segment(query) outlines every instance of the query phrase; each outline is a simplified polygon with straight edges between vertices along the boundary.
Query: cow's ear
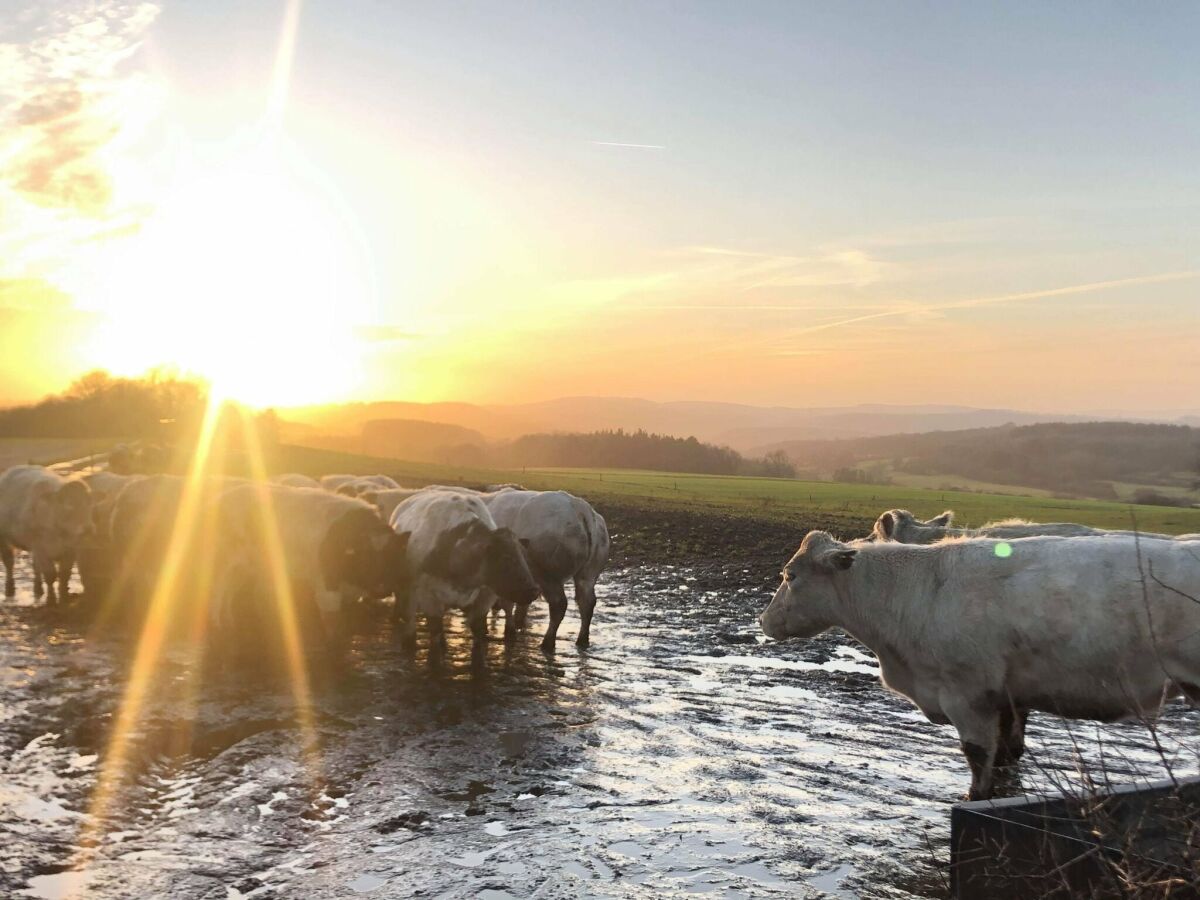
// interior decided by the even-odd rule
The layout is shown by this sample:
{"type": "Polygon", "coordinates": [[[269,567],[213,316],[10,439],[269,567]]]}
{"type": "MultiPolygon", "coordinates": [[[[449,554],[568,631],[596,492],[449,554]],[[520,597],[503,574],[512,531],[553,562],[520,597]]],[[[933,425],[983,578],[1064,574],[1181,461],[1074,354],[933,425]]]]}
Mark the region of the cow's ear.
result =
{"type": "Polygon", "coordinates": [[[893,538],[897,523],[897,516],[891,511],[882,513],[877,521],[877,531],[882,534],[885,538],[889,539],[893,538]]]}
{"type": "Polygon", "coordinates": [[[830,550],[822,556],[822,562],[826,565],[833,569],[840,570],[847,570],[851,567],[858,552],[856,549],[839,548],[830,550]]]}
{"type": "Polygon", "coordinates": [[[946,510],[941,514],[929,520],[926,524],[939,527],[948,527],[953,520],[954,514],[953,510],[946,510]]]}

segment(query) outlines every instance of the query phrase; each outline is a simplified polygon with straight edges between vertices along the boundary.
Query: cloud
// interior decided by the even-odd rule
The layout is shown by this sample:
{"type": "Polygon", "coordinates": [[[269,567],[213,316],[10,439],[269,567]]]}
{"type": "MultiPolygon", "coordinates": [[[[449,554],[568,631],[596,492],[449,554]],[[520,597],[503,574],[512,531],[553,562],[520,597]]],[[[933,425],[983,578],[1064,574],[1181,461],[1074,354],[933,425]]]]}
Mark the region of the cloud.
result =
{"type": "Polygon", "coordinates": [[[844,327],[863,322],[888,318],[916,316],[925,317],[946,311],[968,309],[1067,296],[1117,288],[1189,280],[1200,278],[1200,272],[1193,271],[1163,273],[1075,285],[1035,291],[1015,293],[933,304],[901,304],[887,310],[849,317],[792,331],[793,336],[844,327]]]}
{"type": "Polygon", "coordinates": [[[69,300],[66,295],[44,280],[30,278],[0,279],[0,311],[21,311],[25,312],[66,309],[69,305],[69,300]]]}
{"type": "Polygon", "coordinates": [[[594,140],[589,142],[597,146],[601,146],[617,148],[659,151],[667,149],[664,145],[607,141],[602,141],[594,140]]]}
{"type": "Polygon", "coordinates": [[[69,254],[76,243],[111,228],[113,217],[128,216],[121,204],[108,154],[134,123],[144,120],[149,77],[131,63],[159,9],[153,3],[101,2],[35,3],[7,17],[0,33],[0,256],[4,257],[1,276],[43,275],[69,254]]]}

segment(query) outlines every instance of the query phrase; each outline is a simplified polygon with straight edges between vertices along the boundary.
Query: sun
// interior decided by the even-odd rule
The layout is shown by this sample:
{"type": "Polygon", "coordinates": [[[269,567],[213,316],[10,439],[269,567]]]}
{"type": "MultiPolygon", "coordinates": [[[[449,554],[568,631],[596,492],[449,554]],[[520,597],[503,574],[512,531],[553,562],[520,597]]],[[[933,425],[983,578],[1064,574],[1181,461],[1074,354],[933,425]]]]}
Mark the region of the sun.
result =
{"type": "Polygon", "coordinates": [[[257,141],[213,164],[194,167],[162,201],[137,234],[105,248],[103,267],[89,266],[89,282],[75,287],[81,305],[97,312],[102,320],[88,351],[97,364],[121,374],[139,373],[152,366],[166,364],[207,379],[216,394],[254,405],[284,405],[342,399],[352,392],[361,377],[354,326],[370,319],[371,277],[350,217],[338,205],[336,193],[277,140],[257,141]]]}

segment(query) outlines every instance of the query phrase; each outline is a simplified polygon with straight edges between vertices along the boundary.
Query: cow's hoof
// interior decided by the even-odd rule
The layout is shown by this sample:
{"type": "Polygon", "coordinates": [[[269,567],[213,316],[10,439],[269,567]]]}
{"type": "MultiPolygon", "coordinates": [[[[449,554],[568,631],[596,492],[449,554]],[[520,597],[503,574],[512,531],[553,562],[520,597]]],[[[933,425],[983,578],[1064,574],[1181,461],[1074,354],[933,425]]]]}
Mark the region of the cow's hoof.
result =
{"type": "Polygon", "coordinates": [[[576,639],[576,644],[579,649],[587,649],[590,645],[590,639],[586,636],[581,635],[576,639]]]}
{"type": "Polygon", "coordinates": [[[544,638],[540,645],[542,651],[546,653],[553,653],[555,649],[555,640],[551,638],[544,638]]]}

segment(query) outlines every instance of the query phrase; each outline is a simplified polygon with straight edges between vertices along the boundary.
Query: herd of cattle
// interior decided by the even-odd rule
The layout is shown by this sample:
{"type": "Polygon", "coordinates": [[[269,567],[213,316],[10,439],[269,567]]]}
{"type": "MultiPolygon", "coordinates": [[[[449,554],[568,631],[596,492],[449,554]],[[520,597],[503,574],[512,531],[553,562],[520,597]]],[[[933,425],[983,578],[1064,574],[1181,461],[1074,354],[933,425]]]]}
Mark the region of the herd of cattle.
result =
{"type": "Polygon", "coordinates": [[[86,595],[106,596],[118,580],[123,607],[145,611],[166,569],[176,573],[171,586],[178,592],[202,589],[208,610],[208,625],[218,636],[244,635],[250,622],[264,625],[284,591],[291,609],[284,612],[331,640],[348,604],[395,596],[394,615],[406,644],[415,643],[418,615],[428,622],[433,656],[441,654],[443,615],[451,609],[462,610],[471,628],[476,652],[482,649],[492,608],[505,611],[505,638],[512,639],[524,624],[529,604],[542,595],[548,602],[551,620],[542,647],[552,650],[567,604],[564,581],[573,580],[580,617],[578,645],[588,645],[597,578],[607,564],[610,546],[605,520],[584,501],[562,491],[528,491],[513,485],[494,485],[483,491],[444,486],[405,489],[387,476],[329,475],[318,481],[302,475],[282,475],[265,484],[234,478],[187,479],[168,475],[121,475],[105,470],[71,479],[33,465],[12,467],[0,475],[0,553],[6,568],[6,596],[15,594],[13,548],[28,550],[33,560],[34,594],[52,604],[65,592],[76,564],[86,595]]]}
{"type": "MultiPolygon", "coordinates": [[[[102,595],[119,578],[122,604],[153,595],[164,568],[180,567],[193,554],[210,626],[225,635],[243,630],[253,616],[278,615],[281,582],[293,613],[310,623],[336,621],[346,603],[393,597],[397,631],[407,645],[415,643],[419,615],[429,627],[431,660],[441,652],[443,616],[450,609],[462,610],[481,652],[491,610],[505,611],[505,640],[516,637],[531,601],[544,596],[551,614],[542,647],[552,651],[567,604],[564,583],[571,579],[580,616],[577,644],[588,646],[598,578],[608,561],[610,544],[605,520],[583,500],[562,491],[527,491],[515,485],[492,485],[481,491],[445,486],[403,488],[387,476],[279,476],[267,485],[238,479],[119,475],[106,470],[70,480],[39,466],[16,466],[0,475],[0,555],[6,567],[6,595],[14,594],[14,547],[32,554],[36,596],[63,596],[75,564],[87,594],[102,595]],[[204,540],[181,546],[178,524],[191,521],[204,540]]],[[[973,529],[953,528],[951,512],[923,522],[903,509],[880,514],[870,537],[845,543],[822,531],[809,532],[782,572],[783,581],[759,621],[771,639],[806,638],[839,626],[877,654],[885,686],[909,698],[931,721],[955,726],[972,773],[971,798],[991,797],[995,768],[1021,756],[1030,711],[1101,721],[1154,716],[1166,701],[1181,696],[1200,705],[1200,534],[1170,535],[1011,520],[973,529]]]]}

